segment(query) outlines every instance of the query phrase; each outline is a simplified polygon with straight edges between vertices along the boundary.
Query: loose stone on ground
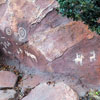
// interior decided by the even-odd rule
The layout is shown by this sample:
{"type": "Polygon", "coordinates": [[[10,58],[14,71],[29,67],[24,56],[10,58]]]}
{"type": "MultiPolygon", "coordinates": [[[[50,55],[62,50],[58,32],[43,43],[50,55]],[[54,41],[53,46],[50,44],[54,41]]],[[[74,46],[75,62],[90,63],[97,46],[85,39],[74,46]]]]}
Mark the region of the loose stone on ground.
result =
{"type": "Polygon", "coordinates": [[[17,76],[13,73],[8,71],[0,71],[0,88],[9,87],[14,87],[15,84],[17,80],[17,76]]]}
{"type": "Polygon", "coordinates": [[[38,75],[30,76],[31,75],[27,75],[23,77],[21,82],[20,83],[19,87],[24,88],[33,88],[43,82],[45,79],[42,79],[44,78],[38,75]]]}
{"type": "Polygon", "coordinates": [[[25,97],[21,100],[33,100],[34,97],[34,100],[79,100],[77,93],[75,92],[68,86],[62,82],[60,82],[58,83],[54,85],[55,84],[48,85],[47,83],[43,83],[38,86],[34,89],[32,89],[32,91],[28,94],[29,95],[25,97]]]}
{"type": "Polygon", "coordinates": [[[14,97],[16,93],[16,91],[11,89],[12,90],[0,90],[0,100],[8,100],[14,98],[14,97]]]}

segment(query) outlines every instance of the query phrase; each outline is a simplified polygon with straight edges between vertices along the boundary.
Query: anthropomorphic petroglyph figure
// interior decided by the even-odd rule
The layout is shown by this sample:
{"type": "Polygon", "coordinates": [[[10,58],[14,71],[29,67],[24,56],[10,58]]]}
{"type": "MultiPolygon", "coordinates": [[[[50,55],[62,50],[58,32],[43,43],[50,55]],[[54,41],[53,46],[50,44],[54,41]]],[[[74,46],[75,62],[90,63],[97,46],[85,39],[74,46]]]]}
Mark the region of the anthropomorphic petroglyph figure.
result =
{"type": "Polygon", "coordinates": [[[82,54],[80,56],[77,52],[76,54],[76,58],[72,61],[75,61],[76,64],[80,64],[82,66],[83,61],[84,57],[82,54]]]}
{"type": "Polygon", "coordinates": [[[17,49],[17,54],[19,54],[23,53],[23,50],[20,48],[17,49]]]}
{"type": "Polygon", "coordinates": [[[96,55],[95,51],[93,51],[89,53],[93,56],[90,57],[90,62],[92,62],[96,60],[96,55]]]}

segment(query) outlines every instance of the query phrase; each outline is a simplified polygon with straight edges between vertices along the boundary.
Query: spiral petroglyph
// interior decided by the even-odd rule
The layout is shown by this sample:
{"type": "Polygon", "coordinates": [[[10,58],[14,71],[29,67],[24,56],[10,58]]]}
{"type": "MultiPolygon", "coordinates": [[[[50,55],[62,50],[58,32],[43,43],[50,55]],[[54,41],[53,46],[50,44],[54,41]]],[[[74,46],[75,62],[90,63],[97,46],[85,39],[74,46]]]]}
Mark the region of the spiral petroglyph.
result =
{"type": "Polygon", "coordinates": [[[21,26],[18,30],[19,37],[19,41],[21,41],[26,38],[27,34],[25,29],[22,27],[21,26]]]}
{"type": "Polygon", "coordinates": [[[12,31],[11,28],[7,27],[6,26],[5,31],[7,35],[12,35],[12,31]]]}

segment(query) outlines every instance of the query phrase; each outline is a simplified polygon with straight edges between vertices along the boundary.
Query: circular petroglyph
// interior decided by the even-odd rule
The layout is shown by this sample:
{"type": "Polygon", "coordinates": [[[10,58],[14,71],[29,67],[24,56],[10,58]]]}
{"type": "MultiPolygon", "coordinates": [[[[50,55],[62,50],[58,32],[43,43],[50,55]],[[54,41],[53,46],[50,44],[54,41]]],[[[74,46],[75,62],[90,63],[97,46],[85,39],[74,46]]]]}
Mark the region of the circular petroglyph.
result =
{"type": "Polygon", "coordinates": [[[25,29],[22,27],[21,26],[18,30],[19,36],[19,41],[21,41],[26,38],[27,34],[25,29]]]}
{"type": "Polygon", "coordinates": [[[12,35],[12,31],[10,27],[6,27],[5,30],[6,34],[8,35],[12,35]]]}

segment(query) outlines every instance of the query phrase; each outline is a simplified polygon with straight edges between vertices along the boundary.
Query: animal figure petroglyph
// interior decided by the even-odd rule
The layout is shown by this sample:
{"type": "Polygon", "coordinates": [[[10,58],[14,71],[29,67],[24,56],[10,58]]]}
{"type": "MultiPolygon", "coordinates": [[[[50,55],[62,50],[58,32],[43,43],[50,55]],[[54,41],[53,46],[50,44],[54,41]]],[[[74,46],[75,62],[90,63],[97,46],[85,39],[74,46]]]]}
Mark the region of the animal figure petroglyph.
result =
{"type": "Polygon", "coordinates": [[[96,55],[95,51],[93,51],[89,53],[93,56],[90,57],[90,62],[92,62],[96,60],[96,55]]]}
{"type": "Polygon", "coordinates": [[[36,56],[32,54],[27,51],[25,51],[25,54],[29,57],[30,57],[36,61],[37,63],[37,59],[36,56]]]}
{"type": "Polygon", "coordinates": [[[84,57],[82,54],[80,56],[77,52],[76,54],[76,58],[72,61],[75,61],[76,64],[80,64],[82,66],[83,61],[84,57]]]}

